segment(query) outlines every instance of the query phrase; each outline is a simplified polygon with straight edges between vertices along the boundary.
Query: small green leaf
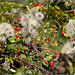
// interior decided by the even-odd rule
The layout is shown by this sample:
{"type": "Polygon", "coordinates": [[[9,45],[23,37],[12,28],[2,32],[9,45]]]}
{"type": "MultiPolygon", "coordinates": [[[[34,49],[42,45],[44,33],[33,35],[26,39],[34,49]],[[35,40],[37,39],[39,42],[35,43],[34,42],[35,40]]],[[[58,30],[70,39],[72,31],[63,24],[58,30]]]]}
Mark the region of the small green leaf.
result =
{"type": "Polygon", "coordinates": [[[7,50],[10,50],[14,48],[15,44],[11,44],[7,45],[7,50]]]}
{"type": "Polygon", "coordinates": [[[25,54],[21,54],[20,57],[22,58],[26,58],[26,55],[25,54]]]}
{"type": "Polygon", "coordinates": [[[24,73],[28,74],[32,74],[31,70],[28,70],[24,73]]]}
{"type": "Polygon", "coordinates": [[[3,60],[5,58],[0,58],[0,60],[3,60]]]}
{"type": "Polygon", "coordinates": [[[16,72],[16,70],[12,69],[8,69],[12,72],[16,72]]]}
{"type": "Polygon", "coordinates": [[[10,61],[13,65],[13,60],[10,56],[10,61]]]}
{"type": "Polygon", "coordinates": [[[17,37],[10,37],[8,40],[12,43],[14,43],[16,38],[17,37]]]}
{"type": "Polygon", "coordinates": [[[22,40],[20,38],[16,38],[17,43],[18,42],[22,40]]]}
{"type": "Polygon", "coordinates": [[[50,56],[46,56],[46,60],[49,61],[51,60],[53,55],[48,55],[50,56]]]}

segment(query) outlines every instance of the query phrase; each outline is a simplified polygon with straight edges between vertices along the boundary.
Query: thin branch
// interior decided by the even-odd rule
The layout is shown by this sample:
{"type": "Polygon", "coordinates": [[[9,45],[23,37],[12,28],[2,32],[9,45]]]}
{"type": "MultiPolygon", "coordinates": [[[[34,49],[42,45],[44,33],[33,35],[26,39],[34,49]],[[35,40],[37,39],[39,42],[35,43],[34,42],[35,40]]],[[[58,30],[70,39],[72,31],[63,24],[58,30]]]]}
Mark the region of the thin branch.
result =
{"type": "Polygon", "coordinates": [[[71,12],[75,11],[75,10],[68,10],[66,11],[63,12],[71,12]]]}
{"type": "MultiPolygon", "coordinates": [[[[44,50],[46,50],[54,52],[56,51],[54,50],[44,48],[31,45],[27,45],[29,46],[33,46],[32,47],[44,50]]],[[[59,51],[58,53],[60,53],[59,51]]],[[[63,54],[63,53],[62,52],[62,54],[63,54]]]]}
{"type": "Polygon", "coordinates": [[[49,74],[50,74],[50,72],[41,67],[34,65],[33,65],[29,63],[23,59],[21,58],[16,54],[16,57],[20,60],[29,65],[33,67],[35,67],[40,70],[49,74]]]}

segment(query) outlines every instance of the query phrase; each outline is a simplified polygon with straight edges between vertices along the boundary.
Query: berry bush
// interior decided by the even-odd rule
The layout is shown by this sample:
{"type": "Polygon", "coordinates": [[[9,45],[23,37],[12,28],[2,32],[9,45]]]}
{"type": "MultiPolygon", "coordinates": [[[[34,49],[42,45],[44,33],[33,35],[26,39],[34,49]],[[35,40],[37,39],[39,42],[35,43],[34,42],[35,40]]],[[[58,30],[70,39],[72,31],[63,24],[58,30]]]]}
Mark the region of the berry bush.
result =
{"type": "Polygon", "coordinates": [[[16,74],[14,75],[23,74],[75,74],[75,1],[73,0],[51,0],[29,0],[31,1],[27,0],[21,3],[17,2],[5,1],[1,1],[0,6],[0,74],[16,74]]]}

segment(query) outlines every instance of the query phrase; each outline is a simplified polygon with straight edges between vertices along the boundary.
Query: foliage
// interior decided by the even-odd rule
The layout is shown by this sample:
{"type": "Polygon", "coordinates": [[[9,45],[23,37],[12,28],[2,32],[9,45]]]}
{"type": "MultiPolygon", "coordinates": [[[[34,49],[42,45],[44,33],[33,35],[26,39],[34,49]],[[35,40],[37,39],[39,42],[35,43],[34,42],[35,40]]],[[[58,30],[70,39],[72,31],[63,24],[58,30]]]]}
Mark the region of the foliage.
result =
{"type": "MultiPolygon", "coordinates": [[[[48,69],[49,65],[50,64],[46,65],[45,63],[45,59],[46,60],[50,62],[53,58],[54,54],[55,53],[48,50],[40,49],[35,48],[37,49],[35,50],[31,45],[35,44],[33,45],[40,47],[36,44],[38,44],[43,48],[45,48],[53,50],[60,52],[61,52],[61,49],[66,42],[70,39],[70,37],[66,35],[66,32],[63,36],[62,33],[63,30],[65,32],[64,26],[66,25],[68,20],[71,19],[75,19],[75,17],[71,12],[69,13],[63,11],[68,9],[70,8],[62,8],[64,5],[60,2],[54,2],[53,4],[49,4],[47,1],[47,5],[44,5],[44,3],[41,7],[39,6],[34,7],[34,2],[36,1],[32,1],[32,2],[25,6],[26,5],[19,4],[12,2],[1,2],[1,9],[2,7],[0,14],[0,23],[5,22],[9,21],[8,22],[14,27],[15,26],[20,26],[19,23],[18,19],[16,20],[17,24],[13,23],[12,19],[16,17],[15,16],[18,14],[14,14],[10,15],[5,13],[8,12],[10,13],[10,10],[13,8],[19,9],[19,7],[22,11],[23,9],[23,13],[28,13],[31,9],[35,8],[40,11],[45,15],[45,17],[41,23],[41,27],[38,28],[38,37],[34,37],[32,42],[29,46],[29,44],[25,44],[23,39],[19,37],[19,38],[14,37],[10,37],[5,41],[0,44],[1,48],[0,46],[0,63],[6,62],[10,61],[12,67],[7,71],[3,70],[1,71],[6,73],[8,72],[14,74],[40,74],[44,73],[35,68],[25,64],[21,61],[20,62],[16,56],[17,53],[18,55],[29,63],[39,66],[43,65],[42,64],[46,67],[48,67],[45,69],[48,69]],[[18,49],[23,52],[19,54],[17,52],[17,48],[18,49]],[[47,38],[48,40],[50,37],[51,41],[50,42],[46,42],[47,38]],[[15,62],[13,61],[17,61],[16,62],[16,67],[12,65],[15,65],[15,62]],[[57,8],[60,8],[60,11],[57,11],[57,8]],[[56,29],[53,28],[54,25],[56,25],[56,29]],[[3,17],[6,20],[2,20],[3,17]],[[17,65],[18,64],[20,63],[20,65],[17,65]],[[53,33],[54,31],[54,35],[53,33]]],[[[67,61],[69,64],[68,69],[70,74],[73,74],[74,73],[73,66],[71,62],[72,61],[67,60],[67,61]]],[[[16,35],[18,32],[21,37],[21,31],[15,31],[16,35]]],[[[38,0],[37,3],[39,3],[38,0]]]]}

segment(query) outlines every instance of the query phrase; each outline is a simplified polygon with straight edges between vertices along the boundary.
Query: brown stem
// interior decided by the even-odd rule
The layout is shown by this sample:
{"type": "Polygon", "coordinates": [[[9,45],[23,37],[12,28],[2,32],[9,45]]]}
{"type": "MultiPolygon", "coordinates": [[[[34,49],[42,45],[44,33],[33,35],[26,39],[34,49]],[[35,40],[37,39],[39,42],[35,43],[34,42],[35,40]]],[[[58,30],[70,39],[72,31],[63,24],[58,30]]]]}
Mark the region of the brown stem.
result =
{"type": "MultiPolygon", "coordinates": [[[[48,49],[44,48],[31,45],[27,45],[29,46],[33,46],[31,47],[38,48],[43,50],[47,50],[50,51],[55,52],[55,50],[48,49]]],[[[60,52],[59,51],[59,53],[60,53],[60,52]]]]}
{"type": "Polygon", "coordinates": [[[50,72],[41,67],[28,63],[28,62],[21,58],[16,54],[16,57],[20,60],[29,65],[33,67],[35,67],[40,70],[49,74],[50,74],[50,72]]]}
{"type": "Polygon", "coordinates": [[[66,11],[63,12],[71,12],[75,11],[75,10],[68,10],[66,11]]]}

